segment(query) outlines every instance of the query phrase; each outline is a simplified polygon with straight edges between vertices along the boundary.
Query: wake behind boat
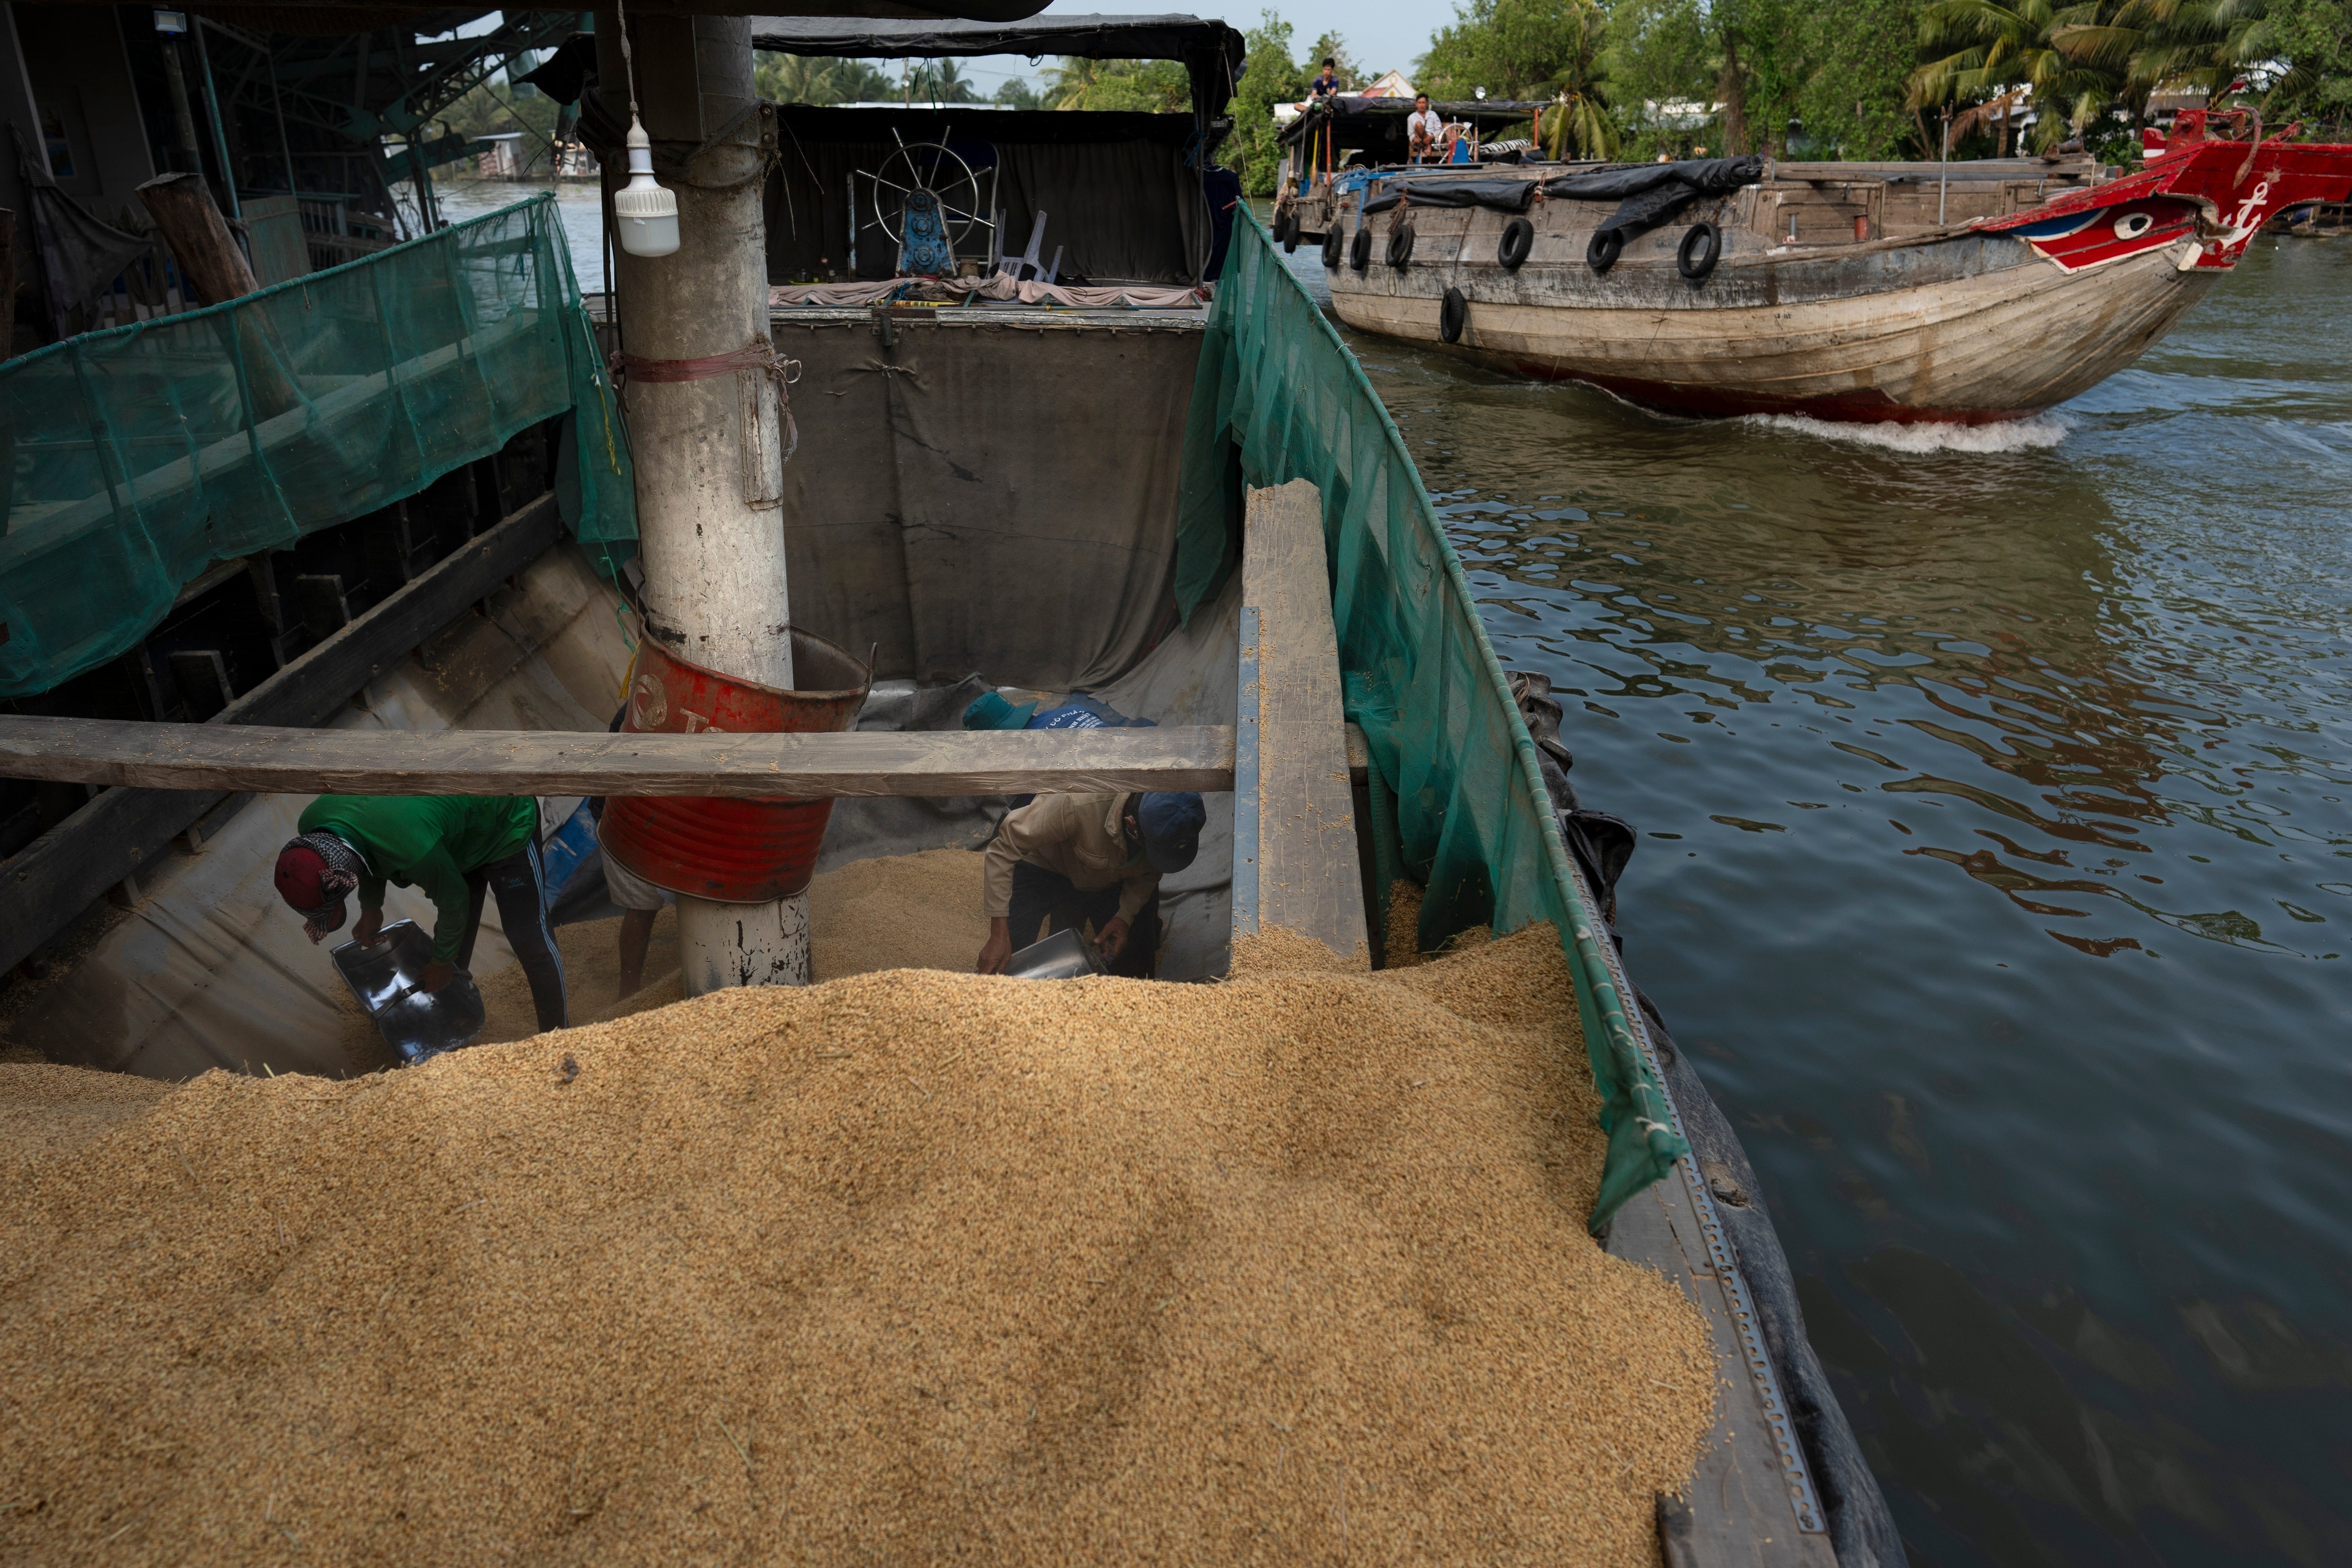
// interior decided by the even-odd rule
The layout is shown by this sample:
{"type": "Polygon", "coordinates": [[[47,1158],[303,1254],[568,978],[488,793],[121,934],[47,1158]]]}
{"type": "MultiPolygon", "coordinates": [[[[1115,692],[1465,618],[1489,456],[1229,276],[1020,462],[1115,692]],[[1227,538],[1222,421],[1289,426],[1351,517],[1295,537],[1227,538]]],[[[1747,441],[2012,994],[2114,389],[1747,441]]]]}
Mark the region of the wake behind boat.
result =
{"type": "MultiPolygon", "coordinates": [[[[1591,163],[1350,170],[1305,188],[1286,176],[1275,223],[1282,241],[1321,240],[1337,315],[1358,329],[1434,344],[1508,373],[1591,383],[1645,405],[1699,415],[1799,414],[1829,420],[1984,423],[2034,415],[2077,395],[2136,361],[2239,261],[2252,235],[2281,210],[2352,197],[2352,147],[2214,136],[2203,112],[2188,111],[2136,172],[2024,159],[1957,163],[1777,163],[1761,157],[1626,165],[1591,163]]],[[[1291,132],[1302,151],[1314,127],[1291,132]]]]}

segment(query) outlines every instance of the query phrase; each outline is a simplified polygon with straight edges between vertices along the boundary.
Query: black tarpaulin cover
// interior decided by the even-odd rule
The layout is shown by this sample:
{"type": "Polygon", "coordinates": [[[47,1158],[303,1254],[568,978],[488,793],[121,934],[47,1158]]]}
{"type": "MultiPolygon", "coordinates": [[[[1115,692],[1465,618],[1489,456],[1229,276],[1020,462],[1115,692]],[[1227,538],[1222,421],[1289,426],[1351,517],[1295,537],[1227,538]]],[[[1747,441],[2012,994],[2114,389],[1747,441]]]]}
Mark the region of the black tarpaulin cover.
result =
{"type": "Polygon", "coordinates": [[[1759,153],[1730,158],[1606,167],[1558,176],[1545,182],[1546,195],[1552,199],[1617,200],[1622,204],[1601,227],[1628,240],[1671,219],[1694,199],[1725,195],[1761,179],[1767,160],[1759,153]]]}
{"type": "Polygon", "coordinates": [[[1378,193],[1365,202],[1361,211],[1368,216],[1389,210],[1407,196],[1414,206],[1447,208],[1484,206],[1505,212],[1524,213],[1530,205],[1537,182],[1524,177],[1495,176],[1433,180],[1383,182],[1378,193]]]}
{"type": "Polygon", "coordinates": [[[1724,195],[1761,179],[1765,160],[1760,154],[1743,157],[1658,163],[1604,165],[1537,180],[1507,175],[1389,181],[1363,204],[1365,216],[1393,208],[1405,197],[1415,206],[1447,208],[1483,206],[1511,213],[1525,213],[1539,183],[1549,199],[1617,200],[1622,204],[1601,227],[1630,239],[1668,220],[1696,198],[1724,195]]]}

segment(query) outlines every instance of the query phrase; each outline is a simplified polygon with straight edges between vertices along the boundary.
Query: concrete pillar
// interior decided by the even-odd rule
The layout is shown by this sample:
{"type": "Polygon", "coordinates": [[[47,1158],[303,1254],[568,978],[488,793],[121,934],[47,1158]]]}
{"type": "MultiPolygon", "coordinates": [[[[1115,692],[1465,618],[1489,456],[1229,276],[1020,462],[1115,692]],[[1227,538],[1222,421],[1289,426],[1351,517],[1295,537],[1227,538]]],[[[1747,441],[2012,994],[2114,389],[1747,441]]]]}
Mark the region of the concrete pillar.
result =
{"type": "MultiPolygon", "coordinates": [[[[729,675],[786,689],[793,686],[782,499],[780,425],[774,387],[765,375],[741,372],[685,382],[631,381],[626,393],[646,589],[646,633],[689,660],[729,675]]],[[[746,118],[697,163],[699,187],[667,172],[660,177],[678,199],[680,249],[658,259],[614,254],[621,345],[635,359],[687,360],[732,353],[769,339],[762,212],[757,121],[746,118]]],[[[638,110],[649,136],[671,153],[705,142],[754,103],[750,23],[746,17],[641,15],[629,19],[638,110]]],[[[677,899],[687,994],[734,985],[807,983],[809,975],[806,895],[777,904],[741,906],[677,899]]],[[[612,122],[627,126],[629,91],[614,14],[597,12],[600,98],[612,122]]],[[[607,195],[627,182],[619,150],[603,167],[607,195]]]]}

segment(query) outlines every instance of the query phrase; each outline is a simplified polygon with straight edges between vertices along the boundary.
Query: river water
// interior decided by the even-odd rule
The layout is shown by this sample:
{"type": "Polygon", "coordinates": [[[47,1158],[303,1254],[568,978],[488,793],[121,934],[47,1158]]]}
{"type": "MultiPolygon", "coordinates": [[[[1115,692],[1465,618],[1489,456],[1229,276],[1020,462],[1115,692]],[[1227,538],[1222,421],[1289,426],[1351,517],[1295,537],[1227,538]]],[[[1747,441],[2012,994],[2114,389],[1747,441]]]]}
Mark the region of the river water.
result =
{"type": "MultiPolygon", "coordinates": [[[[1576,386],[1532,384],[1343,329],[1419,461],[1504,662],[1552,677],[1583,802],[1633,819],[1643,837],[1620,899],[1626,957],[1743,1136],[1796,1270],[1811,1335],[1920,1565],[2346,1563],[2352,1548],[2352,744],[2351,243],[2267,238],[2140,363],[2042,419],[1958,434],[1664,418],[1576,386]]],[[[1303,247],[1292,264],[1327,299],[1318,261],[1303,247]]]]}

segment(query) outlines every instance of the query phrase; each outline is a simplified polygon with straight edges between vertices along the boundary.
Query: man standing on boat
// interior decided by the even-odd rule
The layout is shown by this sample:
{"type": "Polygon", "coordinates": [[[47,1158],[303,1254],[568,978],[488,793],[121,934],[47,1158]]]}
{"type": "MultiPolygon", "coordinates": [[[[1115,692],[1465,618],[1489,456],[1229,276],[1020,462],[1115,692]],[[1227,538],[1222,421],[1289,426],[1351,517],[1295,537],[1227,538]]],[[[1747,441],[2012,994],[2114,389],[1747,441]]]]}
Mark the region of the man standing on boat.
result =
{"type": "Polygon", "coordinates": [[[1410,154],[1414,163],[1422,162],[1437,148],[1444,136],[1444,121],[1431,107],[1428,94],[1423,93],[1416,96],[1414,111],[1406,120],[1410,154]]]}
{"type": "Polygon", "coordinates": [[[1007,815],[986,851],[984,911],[991,920],[991,933],[974,965],[979,973],[1000,973],[1015,950],[1038,941],[1041,925],[1050,915],[1056,929],[1093,921],[1097,947],[1114,974],[1150,979],[1156,968],[1160,930],[1159,887],[1162,875],[1185,869],[1195,857],[1205,814],[1199,794],[1188,793],[1044,795],[1007,815]]]}
{"type": "Polygon", "coordinates": [[[531,797],[415,797],[320,795],[300,816],[299,836],[283,847],[275,869],[275,884],[284,900],[305,919],[307,934],[314,944],[344,924],[349,894],[358,891],[361,909],[352,939],[370,946],[379,935],[386,884],[418,887],[437,907],[432,954],[419,983],[422,991],[437,993],[470,963],[487,895],[496,893],[506,939],[528,977],[541,1031],[562,1027],[568,1023],[564,973],[546,913],[545,884],[537,835],[538,804],[531,797]]]}

